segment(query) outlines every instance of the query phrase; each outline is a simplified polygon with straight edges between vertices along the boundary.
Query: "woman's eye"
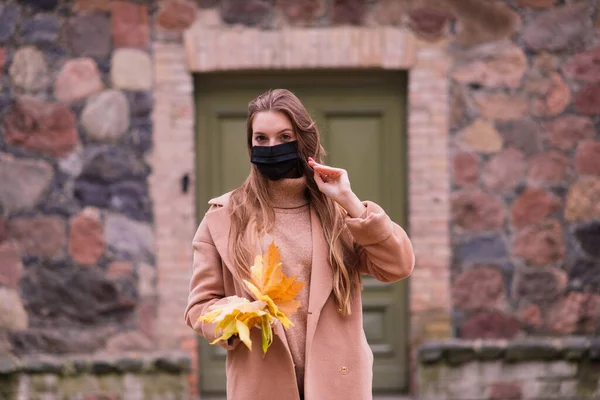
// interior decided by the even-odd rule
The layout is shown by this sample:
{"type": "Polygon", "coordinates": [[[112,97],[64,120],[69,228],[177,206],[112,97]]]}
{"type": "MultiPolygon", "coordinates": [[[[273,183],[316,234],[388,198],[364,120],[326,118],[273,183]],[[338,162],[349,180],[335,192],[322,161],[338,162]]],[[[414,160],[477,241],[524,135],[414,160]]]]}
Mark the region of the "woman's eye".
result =
{"type": "Polygon", "coordinates": [[[257,142],[260,142],[265,140],[265,137],[261,135],[258,136],[256,136],[255,139],[257,142]]]}
{"type": "Polygon", "coordinates": [[[291,135],[287,134],[284,134],[280,137],[284,140],[289,140],[291,139],[291,135]]]}

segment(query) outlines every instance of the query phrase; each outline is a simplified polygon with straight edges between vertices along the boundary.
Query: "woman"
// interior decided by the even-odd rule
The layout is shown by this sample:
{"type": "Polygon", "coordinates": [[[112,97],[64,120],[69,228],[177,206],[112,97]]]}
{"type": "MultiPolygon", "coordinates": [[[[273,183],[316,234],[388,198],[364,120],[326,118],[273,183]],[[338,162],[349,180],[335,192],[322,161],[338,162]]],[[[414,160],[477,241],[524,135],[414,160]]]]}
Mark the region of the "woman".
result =
{"type": "Polygon", "coordinates": [[[188,304],[185,314],[186,323],[200,335],[212,342],[215,337],[214,326],[197,321],[213,303],[234,294],[253,300],[241,281],[249,276],[254,256],[265,251],[272,240],[279,247],[284,273],[306,283],[300,294],[301,306],[291,317],[294,326],[286,330],[279,324],[274,327],[276,336],[266,355],[260,350],[260,329],[251,329],[253,352],[239,344],[239,338],[218,343],[228,351],[226,366],[228,400],[366,400],[371,398],[373,356],[363,331],[360,274],[368,274],[383,282],[392,282],[409,277],[414,265],[414,256],[411,243],[403,229],[392,221],[378,205],[368,201],[362,202],[352,191],[346,171],[321,164],[324,154],[316,125],[298,98],[289,91],[278,89],[262,94],[250,103],[247,124],[247,140],[252,166],[249,176],[241,187],[209,202],[210,206],[193,239],[194,257],[188,304]]]}

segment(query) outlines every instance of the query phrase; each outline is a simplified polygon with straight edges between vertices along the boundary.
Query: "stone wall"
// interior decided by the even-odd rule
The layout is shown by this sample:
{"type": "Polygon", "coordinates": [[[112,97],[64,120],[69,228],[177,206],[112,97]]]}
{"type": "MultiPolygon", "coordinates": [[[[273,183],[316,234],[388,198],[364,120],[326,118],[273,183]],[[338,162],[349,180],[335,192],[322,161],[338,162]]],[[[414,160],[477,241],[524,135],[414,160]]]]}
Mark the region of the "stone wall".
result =
{"type": "Polygon", "coordinates": [[[572,337],[567,339],[557,340],[477,340],[473,341],[461,340],[428,343],[420,349],[418,374],[420,400],[551,400],[577,400],[598,399],[600,395],[600,341],[587,339],[582,337],[572,337]]]}
{"type": "Polygon", "coordinates": [[[75,400],[79,399],[92,400],[140,400],[144,399],[155,400],[185,400],[190,399],[186,375],[189,371],[189,359],[186,354],[148,354],[144,357],[134,354],[124,354],[113,357],[103,357],[75,356],[58,358],[54,357],[26,357],[15,363],[9,360],[0,360],[0,400],[75,400]]]}
{"type": "Polygon", "coordinates": [[[55,354],[108,351],[147,350],[154,348],[153,322],[156,311],[156,278],[152,204],[148,188],[149,163],[146,158],[152,147],[152,80],[150,42],[151,5],[116,1],[10,1],[0,4],[0,304],[0,354],[55,354]]]}
{"type": "Polygon", "coordinates": [[[452,275],[453,322],[456,335],[462,338],[512,338],[527,335],[597,335],[600,330],[600,210],[597,205],[600,193],[600,35],[593,1],[565,2],[519,0],[498,8],[497,14],[482,15],[481,26],[504,19],[513,22],[503,34],[490,39],[475,33],[456,38],[458,42],[450,48],[453,54],[451,131],[453,264],[452,275]]]}
{"type": "Polygon", "coordinates": [[[411,349],[428,340],[453,335],[464,338],[512,338],[536,335],[600,334],[600,255],[598,251],[600,183],[600,91],[598,10],[595,0],[364,0],[211,0],[121,1],[99,0],[7,0],[0,5],[0,311],[0,354],[30,355],[182,348],[196,356],[196,338],[182,322],[191,254],[190,239],[195,229],[194,168],[194,109],[192,71],[200,70],[287,68],[268,53],[280,31],[296,33],[308,43],[324,30],[330,46],[347,46],[348,52],[335,52],[335,64],[319,46],[304,46],[296,68],[374,68],[367,36],[387,50],[393,64],[380,63],[382,68],[408,68],[409,230],[417,255],[417,267],[410,281],[411,349]],[[227,49],[227,40],[237,40],[242,32],[259,32],[260,40],[247,48],[254,58],[242,60],[229,52],[210,65],[199,51],[227,49]],[[229,33],[202,37],[197,48],[186,46],[185,37],[200,30],[229,33]],[[396,47],[381,27],[392,27],[399,40],[396,47]]]}

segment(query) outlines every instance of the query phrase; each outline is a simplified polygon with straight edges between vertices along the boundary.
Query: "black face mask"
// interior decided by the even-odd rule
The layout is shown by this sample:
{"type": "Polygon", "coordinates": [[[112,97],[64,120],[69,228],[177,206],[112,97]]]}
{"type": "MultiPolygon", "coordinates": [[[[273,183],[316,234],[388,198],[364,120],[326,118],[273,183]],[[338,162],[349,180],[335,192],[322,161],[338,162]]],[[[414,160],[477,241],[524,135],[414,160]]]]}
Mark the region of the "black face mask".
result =
{"type": "Polygon", "coordinates": [[[277,180],[281,179],[290,173],[295,168],[299,166],[299,157],[297,141],[293,141],[273,146],[253,146],[251,150],[251,162],[257,166],[260,172],[270,180],[277,180]]]}

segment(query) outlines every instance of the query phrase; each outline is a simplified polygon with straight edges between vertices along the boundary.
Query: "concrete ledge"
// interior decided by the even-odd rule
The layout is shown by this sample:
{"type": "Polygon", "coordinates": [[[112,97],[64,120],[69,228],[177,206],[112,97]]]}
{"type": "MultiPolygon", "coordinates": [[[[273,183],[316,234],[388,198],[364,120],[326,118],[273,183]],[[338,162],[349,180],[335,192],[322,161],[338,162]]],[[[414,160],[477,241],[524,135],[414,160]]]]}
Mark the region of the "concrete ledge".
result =
{"type": "Polygon", "coordinates": [[[159,353],[130,353],[115,355],[99,355],[95,356],[79,355],[71,355],[63,357],[39,356],[31,356],[20,358],[0,358],[0,376],[22,373],[29,374],[52,374],[66,376],[84,374],[101,375],[105,374],[142,373],[158,373],[181,374],[189,372],[191,368],[191,361],[188,354],[181,352],[163,352],[159,353]]]}
{"type": "Polygon", "coordinates": [[[600,338],[568,337],[566,338],[532,338],[512,340],[453,340],[430,342],[418,347],[418,359],[420,363],[425,364],[446,363],[452,365],[458,365],[474,361],[484,361],[503,360],[507,362],[564,360],[573,361],[585,360],[600,361],[600,338]]]}

